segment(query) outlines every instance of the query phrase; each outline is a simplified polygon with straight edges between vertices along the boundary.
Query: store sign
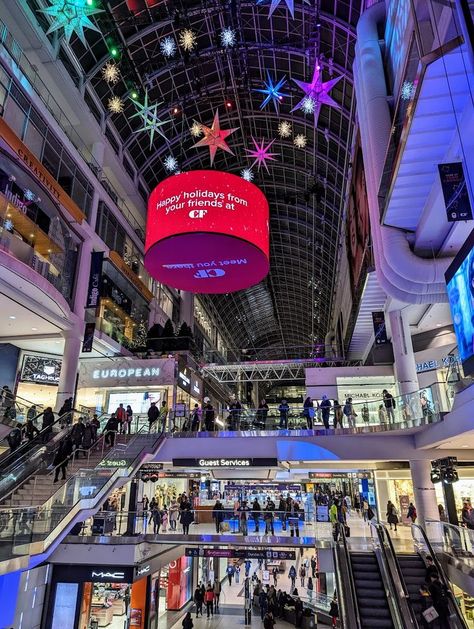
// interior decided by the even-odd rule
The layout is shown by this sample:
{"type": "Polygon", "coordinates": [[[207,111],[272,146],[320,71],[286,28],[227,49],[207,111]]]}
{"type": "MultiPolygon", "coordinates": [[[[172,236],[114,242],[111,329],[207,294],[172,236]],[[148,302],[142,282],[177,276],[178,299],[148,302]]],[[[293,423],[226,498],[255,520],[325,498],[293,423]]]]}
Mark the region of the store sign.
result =
{"type": "Polygon", "coordinates": [[[151,568],[150,564],[148,564],[142,567],[138,568],[137,567],[136,576],[137,578],[149,574],[151,570],[151,568]]]}
{"type": "Polygon", "coordinates": [[[173,467],[199,467],[204,468],[253,467],[275,467],[279,464],[276,458],[210,458],[190,459],[185,458],[181,459],[173,459],[173,467]]]}
{"type": "Polygon", "coordinates": [[[235,175],[218,171],[198,170],[171,176],[163,181],[154,189],[149,198],[145,250],[145,267],[151,275],[163,283],[179,289],[199,293],[226,293],[233,292],[258,284],[269,272],[269,212],[267,199],[259,188],[235,175]]]}
{"type": "Polygon", "coordinates": [[[103,264],[104,252],[92,252],[91,257],[91,265],[90,269],[88,290],[87,297],[86,308],[96,308],[98,307],[101,294],[102,270],[103,264]]]}
{"type": "Polygon", "coordinates": [[[116,566],[102,565],[85,565],[77,564],[73,565],[65,564],[56,564],[54,567],[54,579],[60,582],[73,583],[89,582],[108,583],[133,583],[134,571],[133,566],[115,565],[116,566]]]}
{"type": "Polygon", "coordinates": [[[372,316],[373,326],[375,338],[375,344],[379,345],[388,343],[387,333],[386,328],[385,319],[385,315],[383,311],[378,311],[376,312],[372,312],[372,316]]]}
{"type": "Polygon", "coordinates": [[[197,376],[193,375],[192,374],[191,381],[191,394],[194,398],[199,399],[202,397],[203,393],[203,383],[202,379],[197,376]]]}
{"type": "Polygon", "coordinates": [[[190,557],[219,558],[234,558],[251,559],[274,560],[296,560],[296,551],[290,551],[258,550],[247,548],[213,548],[191,547],[185,547],[185,556],[190,557]]]}
{"type": "Polygon", "coordinates": [[[91,580],[98,580],[96,579],[105,580],[123,580],[125,577],[125,573],[120,571],[97,571],[93,570],[91,573],[91,580]]]}
{"type": "Polygon", "coordinates": [[[59,382],[62,362],[61,359],[48,358],[31,355],[25,355],[24,358],[20,377],[20,381],[25,382],[31,382],[49,385],[57,385],[59,382]]]}
{"type": "Polygon", "coordinates": [[[462,162],[449,163],[439,164],[438,167],[445,205],[446,209],[447,219],[450,222],[464,221],[473,219],[472,211],[462,162]]]}
{"type": "Polygon", "coordinates": [[[341,479],[348,480],[349,474],[345,473],[333,473],[313,472],[309,472],[309,478],[312,479],[341,479]]]}
{"type": "Polygon", "coordinates": [[[93,344],[95,329],[95,320],[85,324],[84,335],[82,347],[82,353],[91,353],[93,348],[93,344]]]}
{"type": "Polygon", "coordinates": [[[192,392],[191,391],[191,370],[186,365],[185,361],[181,358],[179,358],[178,363],[178,386],[188,393],[192,392]]]}
{"type": "Polygon", "coordinates": [[[434,359],[427,361],[423,361],[416,364],[416,369],[417,373],[427,372],[433,370],[440,368],[448,368],[448,367],[459,363],[459,355],[448,355],[438,360],[434,359]]]}
{"type": "Polygon", "coordinates": [[[174,359],[155,359],[151,360],[127,360],[89,361],[80,364],[78,388],[105,386],[109,387],[164,385],[173,384],[174,380],[175,363],[174,359]]]}
{"type": "Polygon", "coordinates": [[[147,464],[142,466],[139,471],[140,473],[140,479],[145,482],[151,481],[156,482],[159,478],[159,473],[163,468],[163,463],[153,463],[147,464]]]}
{"type": "Polygon", "coordinates": [[[98,465],[98,467],[109,468],[128,468],[134,461],[136,457],[117,459],[105,459],[101,461],[98,465]]]}

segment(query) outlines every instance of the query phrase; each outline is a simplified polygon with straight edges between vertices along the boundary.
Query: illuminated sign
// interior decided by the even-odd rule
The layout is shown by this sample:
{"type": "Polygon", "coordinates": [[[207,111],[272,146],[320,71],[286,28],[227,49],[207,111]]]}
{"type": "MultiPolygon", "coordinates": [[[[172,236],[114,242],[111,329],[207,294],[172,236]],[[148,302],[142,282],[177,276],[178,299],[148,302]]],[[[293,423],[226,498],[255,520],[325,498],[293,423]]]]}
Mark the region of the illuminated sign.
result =
{"type": "Polygon", "coordinates": [[[151,568],[149,564],[141,568],[137,569],[137,573],[136,576],[139,577],[149,573],[151,568]]]}
{"type": "Polygon", "coordinates": [[[267,275],[269,268],[269,212],[267,200],[259,188],[237,176],[223,172],[201,170],[174,175],[161,182],[151,193],[148,204],[147,229],[145,251],[145,266],[150,274],[161,282],[179,289],[199,293],[227,293],[243,289],[258,283],[267,275]]]}
{"type": "Polygon", "coordinates": [[[440,360],[434,359],[417,363],[416,364],[416,369],[417,373],[420,373],[440,368],[447,368],[460,362],[458,355],[447,355],[440,360]]]}
{"type": "Polygon", "coordinates": [[[128,360],[88,361],[80,364],[78,388],[103,386],[114,387],[173,384],[174,379],[175,359],[155,359],[149,360],[128,360]]]}
{"type": "Polygon", "coordinates": [[[178,386],[184,390],[189,394],[191,390],[191,370],[186,365],[185,361],[180,357],[178,361],[178,386]]]}
{"type": "Polygon", "coordinates": [[[185,547],[185,556],[190,557],[196,557],[233,558],[252,559],[275,560],[296,560],[296,551],[288,551],[258,550],[247,548],[213,548],[191,547],[185,547]]]}
{"type": "Polygon", "coordinates": [[[56,385],[59,383],[62,360],[60,359],[48,358],[31,355],[27,355],[24,357],[20,379],[23,382],[33,382],[50,385],[56,385]]]}
{"type": "Polygon", "coordinates": [[[113,572],[95,571],[93,570],[91,574],[91,578],[94,579],[103,579],[122,580],[125,578],[125,574],[126,573],[117,571],[113,572]]]}
{"type": "Polygon", "coordinates": [[[204,468],[245,467],[276,467],[278,463],[276,458],[209,458],[189,459],[173,459],[173,467],[200,467],[204,468]]]}

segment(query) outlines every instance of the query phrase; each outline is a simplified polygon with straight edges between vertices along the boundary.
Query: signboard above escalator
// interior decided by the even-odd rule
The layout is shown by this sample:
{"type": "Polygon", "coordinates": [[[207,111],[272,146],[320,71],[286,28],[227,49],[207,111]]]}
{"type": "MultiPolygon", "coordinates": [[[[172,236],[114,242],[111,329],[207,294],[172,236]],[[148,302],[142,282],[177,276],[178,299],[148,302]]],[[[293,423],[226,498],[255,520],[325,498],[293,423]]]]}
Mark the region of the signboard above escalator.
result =
{"type": "Polygon", "coordinates": [[[56,386],[59,382],[62,361],[60,359],[43,357],[32,355],[24,355],[23,362],[20,378],[20,382],[32,382],[56,386]]]}

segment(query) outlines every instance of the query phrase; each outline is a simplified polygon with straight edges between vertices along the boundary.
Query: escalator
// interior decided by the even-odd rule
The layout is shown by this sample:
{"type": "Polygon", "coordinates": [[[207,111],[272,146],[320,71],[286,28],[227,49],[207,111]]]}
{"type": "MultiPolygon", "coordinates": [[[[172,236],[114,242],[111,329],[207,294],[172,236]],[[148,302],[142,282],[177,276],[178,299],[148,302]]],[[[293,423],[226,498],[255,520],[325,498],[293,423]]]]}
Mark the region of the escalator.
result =
{"type": "Polygon", "coordinates": [[[426,582],[426,566],[424,561],[418,553],[405,553],[401,554],[397,554],[397,558],[403,580],[406,587],[409,602],[417,623],[422,628],[423,622],[422,612],[424,608],[420,596],[420,589],[426,582]]]}
{"type": "Polygon", "coordinates": [[[387,628],[394,629],[391,612],[377,559],[374,551],[359,552],[349,551],[350,562],[355,586],[355,591],[361,624],[363,628],[373,627],[379,629],[387,628]]]}

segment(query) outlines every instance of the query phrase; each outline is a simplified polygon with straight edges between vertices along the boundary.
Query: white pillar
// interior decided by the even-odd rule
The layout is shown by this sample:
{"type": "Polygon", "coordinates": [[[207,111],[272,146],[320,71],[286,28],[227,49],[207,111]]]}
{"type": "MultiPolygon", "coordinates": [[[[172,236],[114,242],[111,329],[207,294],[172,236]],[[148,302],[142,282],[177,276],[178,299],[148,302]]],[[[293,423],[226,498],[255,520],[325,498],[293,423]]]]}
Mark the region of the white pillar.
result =
{"type": "Polygon", "coordinates": [[[410,467],[413,485],[415,506],[417,511],[417,524],[425,526],[425,519],[439,520],[439,514],[434,484],[431,481],[430,475],[431,471],[431,464],[430,460],[411,460],[410,467]]]}
{"type": "Polygon", "coordinates": [[[74,299],[74,312],[84,321],[85,309],[89,280],[91,261],[91,256],[93,248],[91,240],[89,239],[82,243],[78,260],[78,269],[74,299]]]}
{"type": "Polygon", "coordinates": [[[392,342],[394,357],[394,365],[395,373],[400,395],[412,393],[419,389],[415,359],[409,326],[404,310],[390,311],[389,316],[391,328],[392,342]]]}
{"type": "Polygon", "coordinates": [[[61,332],[65,342],[58,389],[57,394],[55,411],[59,410],[67,398],[74,397],[79,361],[79,357],[82,345],[82,335],[78,337],[78,332],[76,328],[75,330],[66,330],[61,332]]]}

